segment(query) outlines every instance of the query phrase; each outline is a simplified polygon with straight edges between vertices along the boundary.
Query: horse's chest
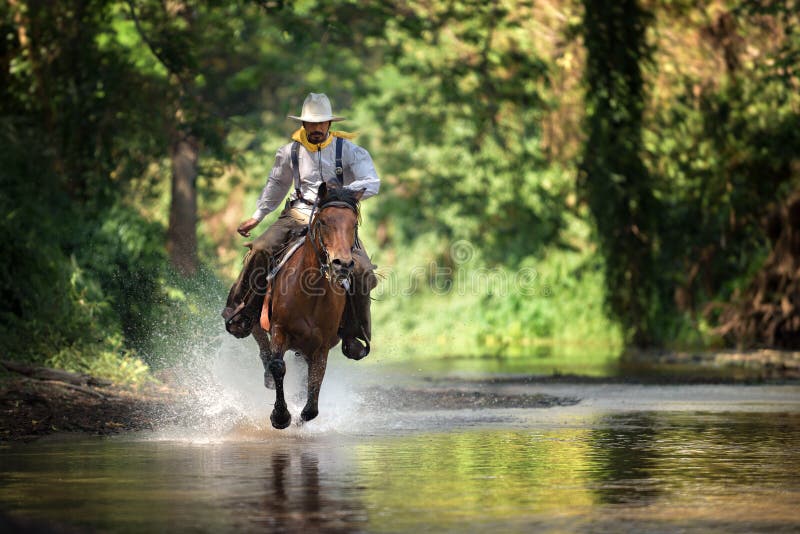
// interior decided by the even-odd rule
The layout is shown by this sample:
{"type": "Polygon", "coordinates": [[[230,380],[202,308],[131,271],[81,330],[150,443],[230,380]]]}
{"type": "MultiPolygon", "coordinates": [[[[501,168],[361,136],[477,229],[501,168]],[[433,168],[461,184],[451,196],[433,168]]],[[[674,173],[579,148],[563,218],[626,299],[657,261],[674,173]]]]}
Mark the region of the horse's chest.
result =
{"type": "Polygon", "coordinates": [[[344,297],[336,298],[330,298],[323,296],[310,299],[307,305],[294,307],[279,324],[289,336],[291,345],[303,351],[313,351],[323,346],[327,349],[335,345],[338,340],[338,328],[344,309],[344,297]]]}

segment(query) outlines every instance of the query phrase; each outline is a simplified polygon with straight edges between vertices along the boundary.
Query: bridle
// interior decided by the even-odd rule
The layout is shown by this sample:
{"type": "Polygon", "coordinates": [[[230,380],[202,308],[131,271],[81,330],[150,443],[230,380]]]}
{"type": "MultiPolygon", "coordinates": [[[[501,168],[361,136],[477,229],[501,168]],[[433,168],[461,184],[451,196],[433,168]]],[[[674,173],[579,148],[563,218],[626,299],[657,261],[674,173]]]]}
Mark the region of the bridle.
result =
{"type": "MultiPolygon", "coordinates": [[[[320,233],[320,227],[321,223],[319,216],[323,209],[330,207],[340,207],[347,208],[354,212],[357,218],[359,214],[357,206],[345,201],[337,200],[333,200],[328,202],[324,202],[320,205],[314,204],[309,220],[307,235],[316,256],[321,274],[330,282],[332,282],[332,272],[333,268],[329,253],[320,233]]],[[[358,239],[358,222],[357,220],[353,248],[357,247],[358,239]]],[[[345,289],[349,291],[349,279],[345,279],[340,282],[345,289]]]]}

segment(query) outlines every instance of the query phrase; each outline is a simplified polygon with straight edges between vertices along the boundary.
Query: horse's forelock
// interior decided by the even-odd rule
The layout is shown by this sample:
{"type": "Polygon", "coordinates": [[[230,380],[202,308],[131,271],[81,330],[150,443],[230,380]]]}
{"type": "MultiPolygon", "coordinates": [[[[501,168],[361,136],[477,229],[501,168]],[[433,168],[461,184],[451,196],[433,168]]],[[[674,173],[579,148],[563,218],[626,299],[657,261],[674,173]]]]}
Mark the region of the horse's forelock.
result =
{"type": "Polygon", "coordinates": [[[356,192],[346,188],[339,187],[337,188],[328,188],[327,193],[323,199],[321,199],[318,209],[321,210],[329,206],[335,206],[348,207],[354,211],[357,215],[360,215],[359,204],[359,200],[356,192]]]}
{"type": "Polygon", "coordinates": [[[357,206],[359,202],[357,192],[344,187],[329,187],[325,196],[322,200],[322,205],[328,204],[330,202],[345,202],[353,206],[357,206]]]}

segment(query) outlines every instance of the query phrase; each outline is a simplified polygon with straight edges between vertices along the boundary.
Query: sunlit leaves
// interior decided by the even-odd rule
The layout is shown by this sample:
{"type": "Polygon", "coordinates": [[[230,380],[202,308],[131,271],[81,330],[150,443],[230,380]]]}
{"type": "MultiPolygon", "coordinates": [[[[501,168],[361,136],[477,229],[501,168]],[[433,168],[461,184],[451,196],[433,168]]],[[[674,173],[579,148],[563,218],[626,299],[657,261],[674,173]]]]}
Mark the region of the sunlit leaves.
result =
{"type": "Polygon", "coordinates": [[[395,48],[395,64],[383,66],[374,82],[377,94],[371,105],[387,131],[378,152],[388,164],[388,187],[397,194],[415,196],[415,207],[404,215],[404,238],[411,238],[424,228],[452,236],[476,239],[488,254],[511,262],[538,251],[544,242],[557,234],[563,202],[562,196],[568,188],[566,176],[560,176],[561,186],[550,189],[552,197],[541,203],[543,188],[535,187],[546,164],[539,147],[541,119],[547,108],[544,95],[548,89],[548,63],[538,55],[529,36],[532,25],[519,14],[531,10],[524,2],[481,3],[457,2],[446,4],[410,3],[408,15],[387,24],[387,43],[395,48]]]}

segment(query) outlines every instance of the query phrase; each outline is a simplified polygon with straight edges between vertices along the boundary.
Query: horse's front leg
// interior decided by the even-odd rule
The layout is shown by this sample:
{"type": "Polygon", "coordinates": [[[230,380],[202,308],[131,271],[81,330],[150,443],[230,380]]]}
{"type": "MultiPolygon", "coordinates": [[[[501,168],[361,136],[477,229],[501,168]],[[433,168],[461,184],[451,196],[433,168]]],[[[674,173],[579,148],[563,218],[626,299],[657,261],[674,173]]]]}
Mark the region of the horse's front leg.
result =
{"type": "Polygon", "coordinates": [[[282,331],[277,327],[273,327],[271,339],[271,357],[268,366],[274,380],[276,393],[276,398],[273,410],[270,419],[273,427],[277,429],[285,429],[291,422],[291,415],[288,410],[284,394],[284,378],[286,370],[285,364],[283,359],[286,348],[286,338],[282,331]]]}
{"type": "Polygon", "coordinates": [[[321,386],[325,373],[327,364],[328,350],[320,349],[308,357],[308,384],[307,401],[305,406],[301,413],[301,417],[303,421],[309,421],[318,416],[318,402],[321,386]]]}
{"type": "Polygon", "coordinates": [[[269,367],[270,362],[272,359],[272,355],[270,347],[270,341],[268,333],[257,323],[252,330],[252,334],[258,344],[260,353],[259,353],[264,369],[264,386],[268,389],[275,390],[275,382],[269,367]]]}

